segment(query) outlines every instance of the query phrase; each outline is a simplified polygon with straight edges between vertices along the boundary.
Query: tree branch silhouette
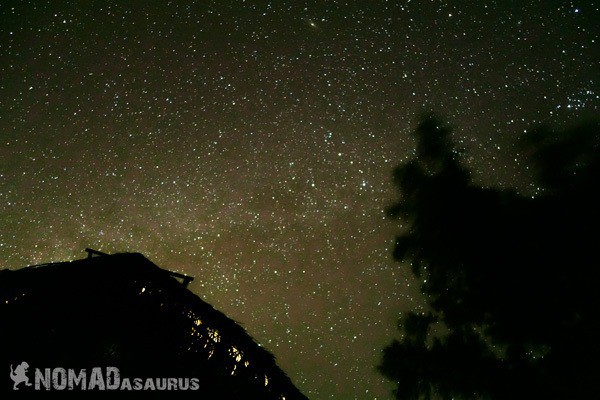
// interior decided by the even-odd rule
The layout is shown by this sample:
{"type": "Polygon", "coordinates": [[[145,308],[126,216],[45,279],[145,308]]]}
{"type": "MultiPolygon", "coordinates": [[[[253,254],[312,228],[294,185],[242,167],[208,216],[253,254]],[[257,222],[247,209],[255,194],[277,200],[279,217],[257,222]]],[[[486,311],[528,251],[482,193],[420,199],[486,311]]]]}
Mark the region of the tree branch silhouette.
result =
{"type": "Polygon", "coordinates": [[[540,187],[539,195],[527,196],[510,189],[486,188],[473,183],[470,170],[461,163],[461,151],[453,144],[450,128],[434,115],[426,115],[415,131],[417,146],[416,157],[396,168],[393,177],[401,198],[387,210],[390,217],[403,219],[409,226],[396,240],[393,257],[411,266],[414,275],[420,278],[430,311],[426,313],[407,313],[398,325],[402,336],[384,349],[380,373],[397,383],[396,399],[470,398],[578,398],[592,395],[598,369],[599,346],[596,338],[600,285],[596,249],[599,243],[598,183],[600,176],[600,124],[594,121],[560,133],[544,126],[524,136],[520,142],[529,155],[540,187]],[[436,323],[445,328],[436,333],[431,327],[436,323]]]}

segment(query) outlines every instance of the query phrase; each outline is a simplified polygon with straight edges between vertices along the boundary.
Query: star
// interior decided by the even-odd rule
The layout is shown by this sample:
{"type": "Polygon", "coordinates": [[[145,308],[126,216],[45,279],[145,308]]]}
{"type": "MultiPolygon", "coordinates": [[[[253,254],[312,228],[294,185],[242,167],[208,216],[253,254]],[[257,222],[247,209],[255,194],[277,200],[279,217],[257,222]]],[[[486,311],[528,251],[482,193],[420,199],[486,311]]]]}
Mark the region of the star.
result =
{"type": "Polygon", "coordinates": [[[554,7],[540,1],[526,5],[449,1],[432,8],[428,2],[317,2],[310,7],[286,0],[261,4],[254,2],[121,2],[118,6],[86,1],[72,7],[27,0],[0,9],[0,132],[0,268],[19,268],[34,264],[77,259],[86,246],[110,253],[126,251],[143,253],[157,265],[196,277],[189,289],[244,326],[261,344],[274,352],[282,368],[310,399],[389,399],[392,387],[373,367],[394,334],[399,313],[424,307],[418,281],[392,259],[390,251],[401,223],[382,217],[396,198],[392,174],[395,166],[415,156],[413,130],[422,111],[432,109],[454,124],[456,138],[468,152],[465,162],[477,172],[477,182],[528,191],[526,163],[515,148],[515,134],[542,124],[560,127],[597,113],[600,102],[597,68],[597,7],[580,0],[576,6],[554,7]]]}

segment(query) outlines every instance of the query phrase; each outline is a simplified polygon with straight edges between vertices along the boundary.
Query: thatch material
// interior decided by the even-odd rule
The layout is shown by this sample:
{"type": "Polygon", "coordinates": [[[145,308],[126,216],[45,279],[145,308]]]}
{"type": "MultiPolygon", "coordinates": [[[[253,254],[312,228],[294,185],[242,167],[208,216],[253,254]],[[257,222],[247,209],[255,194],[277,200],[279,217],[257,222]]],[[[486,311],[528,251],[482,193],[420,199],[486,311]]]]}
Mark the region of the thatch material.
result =
{"type": "Polygon", "coordinates": [[[123,377],[200,377],[200,391],[186,393],[202,399],[306,399],[276,364],[273,355],[261,347],[236,323],[188,290],[167,271],[162,270],[139,253],[124,253],[90,258],[76,261],[35,266],[13,271],[0,270],[0,368],[6,368],[7,374],[0,374],[0,388],[13,388],[8,375],[9,365],[25,360],[33,367],[91,368],[97,366],[117,366],[123,377]]]}

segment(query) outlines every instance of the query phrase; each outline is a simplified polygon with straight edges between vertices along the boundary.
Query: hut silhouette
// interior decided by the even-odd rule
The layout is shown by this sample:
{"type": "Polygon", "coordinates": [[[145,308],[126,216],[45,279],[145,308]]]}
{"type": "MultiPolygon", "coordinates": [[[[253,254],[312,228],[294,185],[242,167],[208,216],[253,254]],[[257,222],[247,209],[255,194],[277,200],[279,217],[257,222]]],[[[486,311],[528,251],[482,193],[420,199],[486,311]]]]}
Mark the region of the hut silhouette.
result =
{"type": "Polygon", "coordinates": [[[306,398],[276,364],[274,356],[255,342],[241,326],[186,289],[192,277],[161,269],[139,253],[106,254],[88,248],[87,259],[32,266],[17,270],[0,270],[0,393],[13,390],[8,368],[25,360],[31,366],[30,377],[36,367],[88,368],[114,366],[119,368],[122,377],[156,377],[199,378],[199,390],[170,392],[167,397],[186,395],[201,399],[230,399],[293,400],[306,398]]]}

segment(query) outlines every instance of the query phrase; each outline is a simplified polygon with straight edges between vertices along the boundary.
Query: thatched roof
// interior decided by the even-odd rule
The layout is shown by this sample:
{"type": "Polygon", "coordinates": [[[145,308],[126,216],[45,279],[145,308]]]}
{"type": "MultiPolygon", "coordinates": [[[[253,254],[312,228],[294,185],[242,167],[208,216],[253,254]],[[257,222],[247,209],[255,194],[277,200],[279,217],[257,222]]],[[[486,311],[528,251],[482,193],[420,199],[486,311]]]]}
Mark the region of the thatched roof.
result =
{"type": "MultiPolygon", "coordinates": [[[[306,399],[276,364],[273,355],[257,344],[241,326],[191,292],[172,274],[160,268],[139,253],[123,253],[11,270],[0,270],[0,364],[6,365],[26,360],[32,366],[87,368],[98,366],[117,366],[123,376],[139,377],[200,377],[201,392],[195,396],[204,399],[306,399]]],[[[1,387],[9,387],[8,374],[0,374],[8,383],[1,387]]]]}

